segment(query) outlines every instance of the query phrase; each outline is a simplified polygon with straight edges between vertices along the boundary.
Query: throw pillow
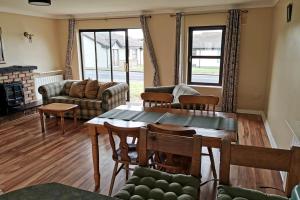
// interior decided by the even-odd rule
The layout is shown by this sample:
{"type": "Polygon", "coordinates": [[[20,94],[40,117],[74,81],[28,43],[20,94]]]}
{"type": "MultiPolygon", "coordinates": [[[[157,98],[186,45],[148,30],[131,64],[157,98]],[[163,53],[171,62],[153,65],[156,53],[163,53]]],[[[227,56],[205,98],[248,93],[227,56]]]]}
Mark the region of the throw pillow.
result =
{"type": "Polygon", "coordinates": [[[99,85],[98,86],[98,81],[96,80],[88,80],[88,81],[85,87],[85,97],[89,99],[96,99],[98,91],[99,85]]]}
{"type": "Polygon", "coordinates": [[[97,96],[97,100],[98,99],[102,100],[102,95],[105,89],[106,90],[108,88],[113,86],[117,84],[114,82],[108,82],[106,83],[101,83],[100,82],[97,96]]]}
{"type": "Polygon", "coordinates": [[[182,84],[178,85],[174,88],[172,95],[173,93],[174,99],[174,103],[179,103],[179,96],[184,95],[199,95],[199,92],[192,88],[186,85],[182,84]]]}
{"type": "Polygon", "coordinates": [[[79,98],[83,98],[85,94],[85,88],[88,80],[82,80],[84,81],[74,82],[73,82],[71,87],[70,89],[69,96],[79,98]]]}

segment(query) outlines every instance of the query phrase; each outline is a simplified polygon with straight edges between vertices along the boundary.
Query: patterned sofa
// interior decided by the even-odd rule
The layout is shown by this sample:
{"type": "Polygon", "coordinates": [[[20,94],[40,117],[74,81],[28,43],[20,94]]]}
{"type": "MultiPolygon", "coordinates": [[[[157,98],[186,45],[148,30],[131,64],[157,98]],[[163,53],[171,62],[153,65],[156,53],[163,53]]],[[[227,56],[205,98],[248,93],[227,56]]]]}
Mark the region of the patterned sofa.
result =
{"type": "MultiPolygon", "coordinates": [[[[100,92],[102,92],[101,98],[97,99],[78,98],[70,97],[69,94],[70,89],[73,82],[77,82],[74,80],[65,80],[65,81],[47,84],[39,87],[38,91],[42,96],[44,106],[45,105],[51,103],[65,103],[76,104],[80,106],[80,112],[78,116],[82,119],[90,119],[112,109],[118,106],[126,103],[126,97],[128,89],[128,85],[125,83],[118,83],[100,92]]],[[[71,117],[73,113],[66,113],[66,117],[71,117]]]]}

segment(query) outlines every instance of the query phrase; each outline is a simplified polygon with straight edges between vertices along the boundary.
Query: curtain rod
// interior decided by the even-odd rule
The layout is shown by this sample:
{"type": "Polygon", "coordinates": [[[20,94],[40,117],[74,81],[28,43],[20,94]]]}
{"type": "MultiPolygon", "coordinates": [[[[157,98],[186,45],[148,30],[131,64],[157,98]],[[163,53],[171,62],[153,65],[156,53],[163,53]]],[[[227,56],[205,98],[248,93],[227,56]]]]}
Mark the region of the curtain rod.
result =
{"type": "MultiPolygon", "coordinates": [[[[81,19],[75,19],[75,21],[87,21],[102,20],[107,20],[122,19],[129,19],[140,18],[140,16],[130,16],[126,17],[116,17],[100,18],[89,18],[83,19],[85,18],[81,19]]],[[[151,15],[146,15],[146,18],[151,18],[151,15]]]]}
{"type": "MultiPolygon", "coordinates": [[[[222,14],[230,12],[228,11],[218,11],[214,12],[206,12],[190,13],[184,13],[183,11],[182,16],[200,15],[215,14],[222,14]]],[[[248,10],[241,10],[242,13],[248,13],[248,10]]],[[[175,14],[170,14],[170,17],[174,17],[177,15],[175,14]]]]}

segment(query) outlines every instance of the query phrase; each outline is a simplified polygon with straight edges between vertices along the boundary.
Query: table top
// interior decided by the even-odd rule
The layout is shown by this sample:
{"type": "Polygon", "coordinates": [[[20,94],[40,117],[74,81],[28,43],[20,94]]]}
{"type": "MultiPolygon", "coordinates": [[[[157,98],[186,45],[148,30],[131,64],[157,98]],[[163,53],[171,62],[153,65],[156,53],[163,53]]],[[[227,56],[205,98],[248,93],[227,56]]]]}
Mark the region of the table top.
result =
{"type": "MultiPolygon", "coordinates": [[[[190,116],[189,115],[213,116],[221,117],[230,118],[236,119],[236,113],[231,113],[215,112],[215,115],[211,110],[210,112],[204,111],[198,111],[195,113],[192,111],[180,109],[160,108],[155,107],[147,108],[143,108],[142,106],[122,105],[114,109],[133,110],[137,111],[156,112],[167,112],[175,114],[190,116]]],[[[113,125],[121,127],[142,127],[147,125],[147,122],[131,121],[117,119],[113,119],[96,117],[84,123],[88,126],[93,126],[101,128],[105,127],[104,126],[104,122],[107,122],[113,125]]],[[[227,138],[234,142],[238,141],[237,140],[237,131],[232,131],[220,130],[201,128],[193,127],[189,127],[187,128],[193,129],[197,132],[196,133],[202,136],[210,138],[218,138],[220,139],[227,138]]],[[[169,125],[165,124],[162,126],[169,127],[177,127],[178,129],[183,128],[179,126],[173,125],[169,125]]],[[[185,130],[187,127],[184,126],[185,130]]]]}
{"type": "Polygon", "coordinates": [[[62,112],[68,111],[76,108],[79,107],[78,105],[74,104],[57,103],[50,103],[52,104],[48,104],[40,107],[38,109],[43,111],[47,111],[62,112]]]}

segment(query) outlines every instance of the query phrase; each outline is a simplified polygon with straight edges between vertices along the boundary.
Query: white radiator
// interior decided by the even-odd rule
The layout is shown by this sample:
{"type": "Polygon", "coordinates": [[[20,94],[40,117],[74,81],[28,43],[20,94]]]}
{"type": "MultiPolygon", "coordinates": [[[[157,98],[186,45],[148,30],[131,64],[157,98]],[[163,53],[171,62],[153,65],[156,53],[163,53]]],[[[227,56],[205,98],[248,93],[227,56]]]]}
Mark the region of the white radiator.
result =
{"type": "Polygon", "coordinates": [[[55,82],[58,82],[63,80],[63,75],[61,74],[57,75],[51,75],[47,76],[35,77],[34,82],[35,80],[35,91],[37,100],[41,100],[42,98],[42,97],[38,92],[38,88],[43,85],[55,82]]]}

